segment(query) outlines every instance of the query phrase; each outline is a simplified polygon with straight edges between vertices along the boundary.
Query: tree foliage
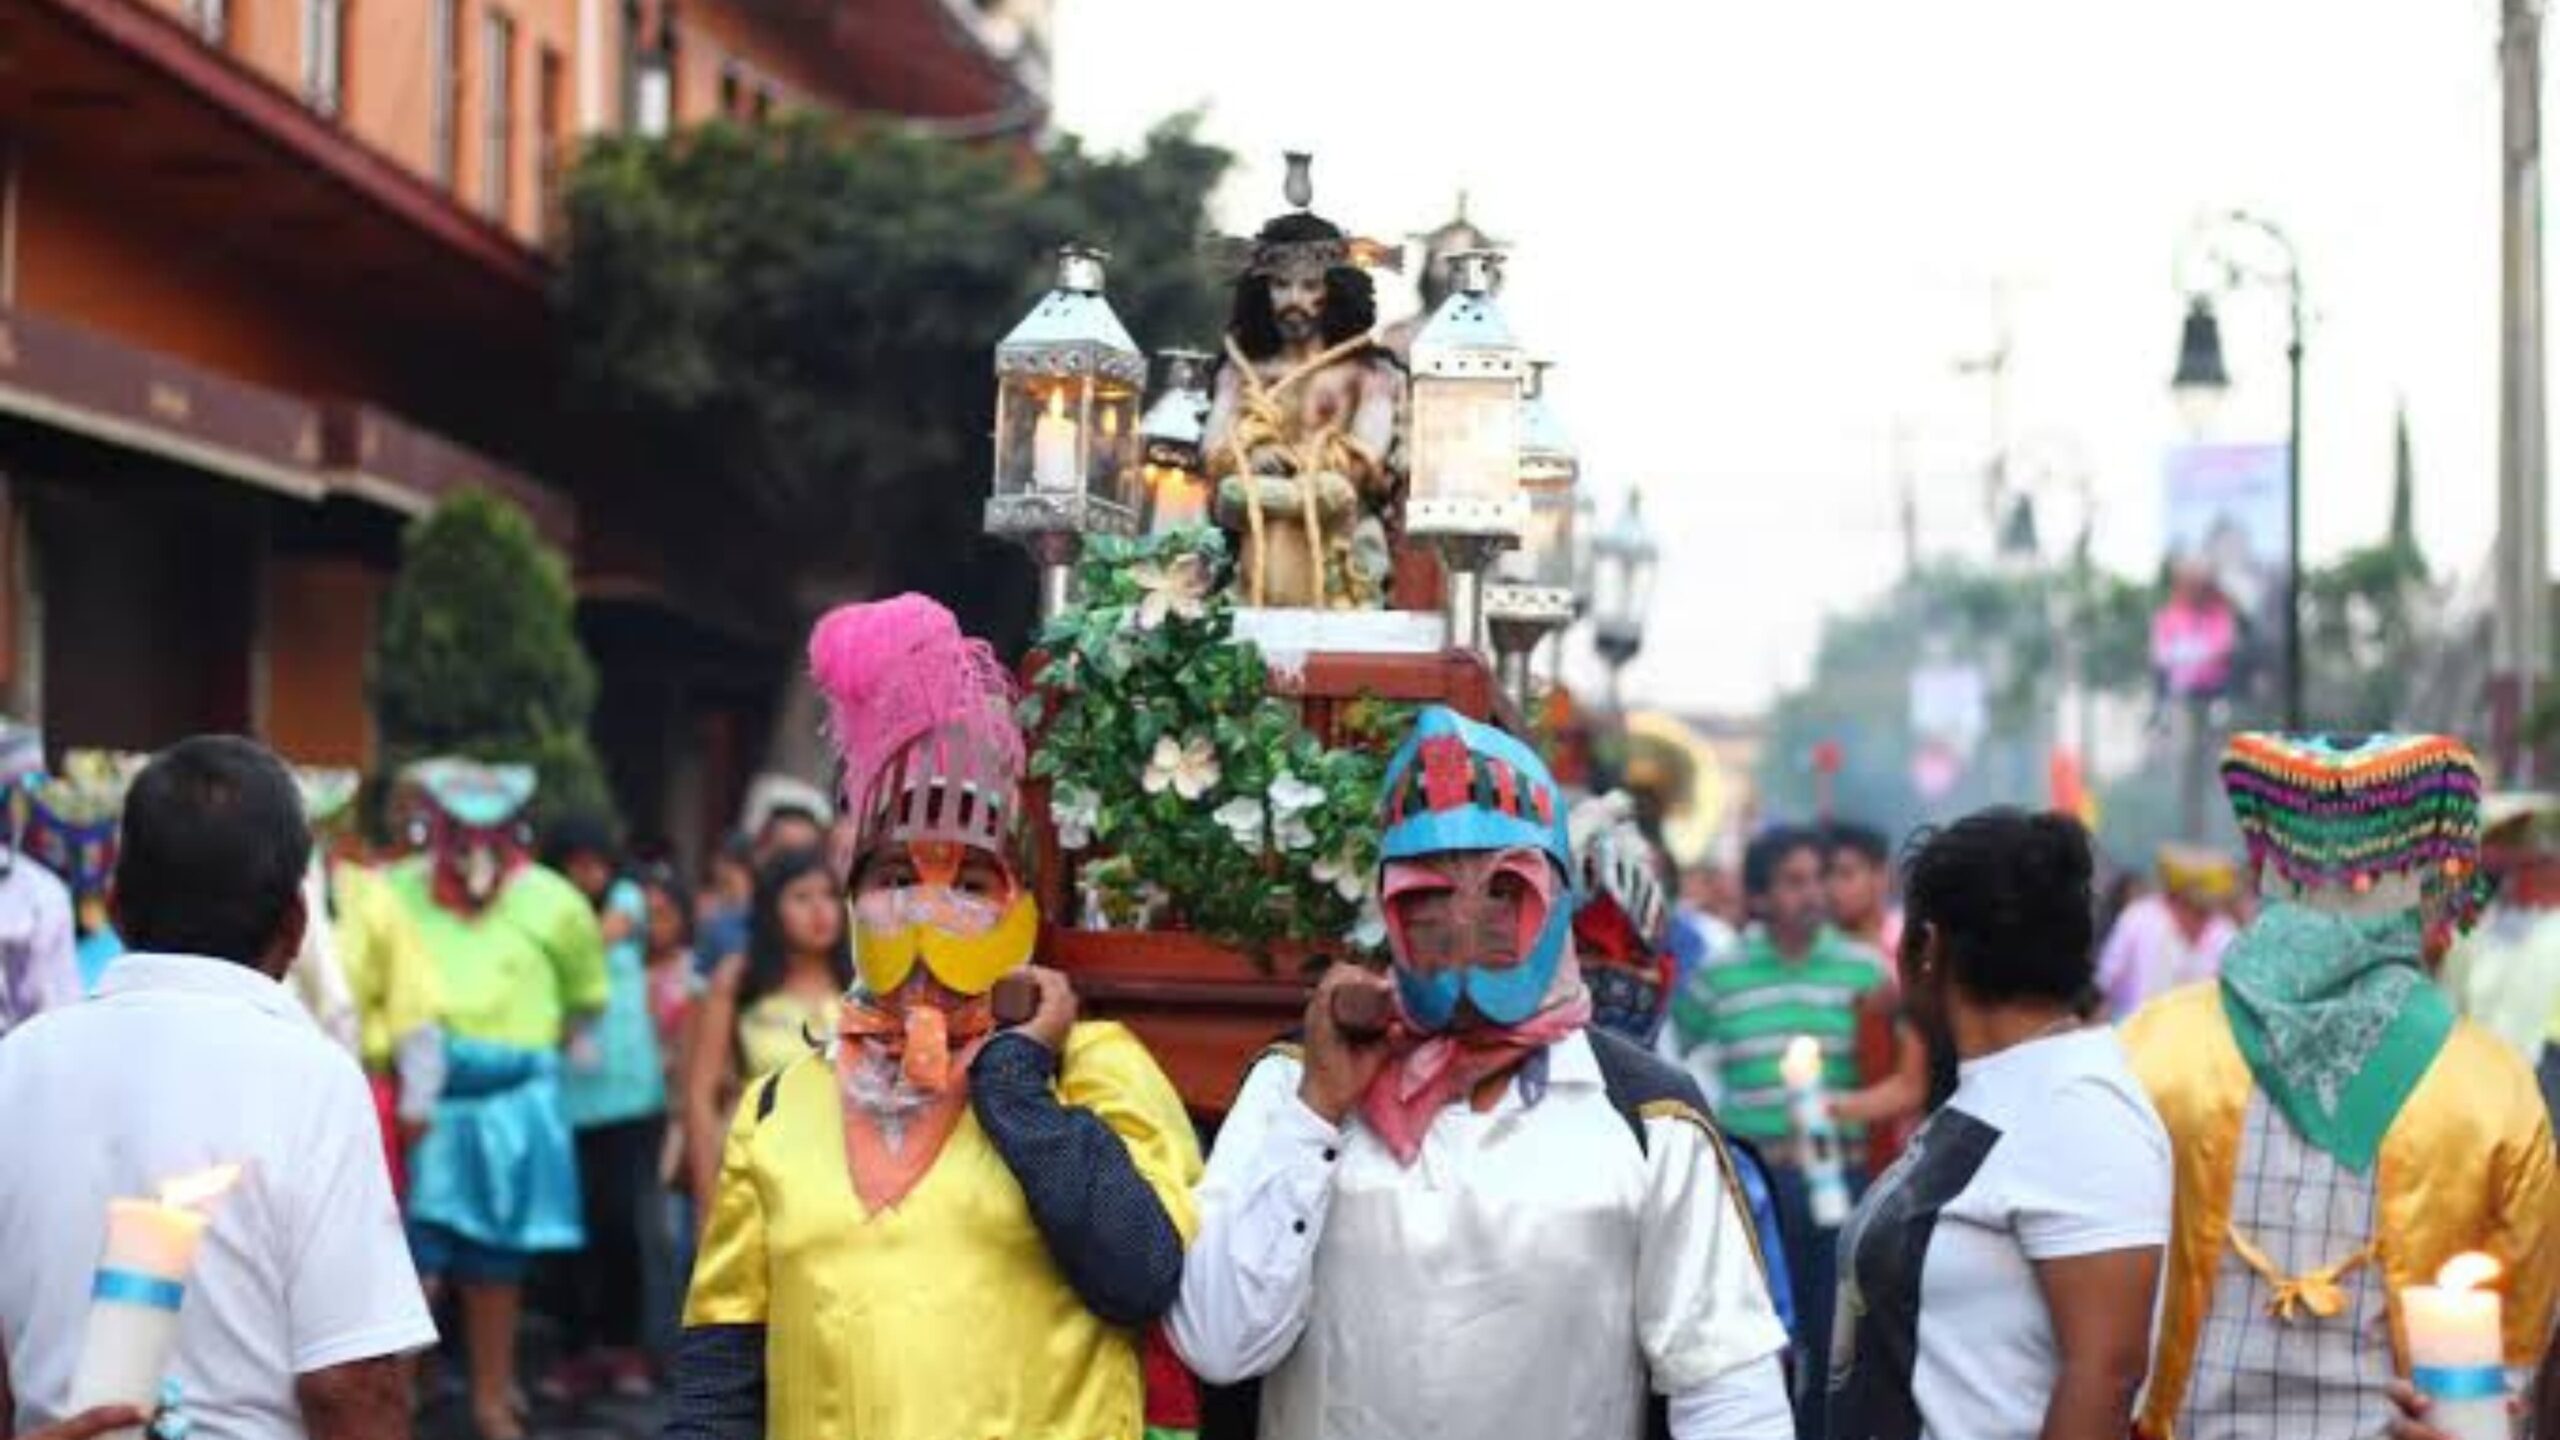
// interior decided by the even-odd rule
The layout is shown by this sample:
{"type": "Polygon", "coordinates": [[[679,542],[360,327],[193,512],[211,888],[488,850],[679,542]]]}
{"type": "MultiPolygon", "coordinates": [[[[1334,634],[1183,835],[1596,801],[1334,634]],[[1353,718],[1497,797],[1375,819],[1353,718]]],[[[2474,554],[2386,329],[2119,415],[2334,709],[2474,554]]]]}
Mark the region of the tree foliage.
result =
{"type": "Polygon", "coordinates": [[[1196,344],[1216,335],[1222,300],[1198,256],[1208,197],[1231,161],[1182,118],[1163,124],[1134,156],[1095,156],[1070,137],[1035,156],[919,136],[895,126],[804,116],[757,128],[713,125],[666,140],[606,139],[583,155],[568,192],[571,244],[560,287],[572,403],[613,426],[639,470],[624,491],[686,545],[687,562],[720,568],[733,593],[790,608],[789,581],[813,573],[944,592],[998,555],[977,536],[990,462],[993,347],[1048,285],[1058,244],[1086,240],[1112,250],[1111,301],[1142,345],[1196,344]]]}
{"type": "Polygon", "coordinates": [[[541,775],[538,812],[612,814],[610,797],[586,728],[598,694],[595,673],[575,634],[571,585],[562,556],[543,545],[522,509],[487,492],[465,490],[411,526],[404,539],[402,567],[387,597],[371,662],[372,699],[387,773],[433,755],[457,754],[489,762],[532,764],[541,775]]]}

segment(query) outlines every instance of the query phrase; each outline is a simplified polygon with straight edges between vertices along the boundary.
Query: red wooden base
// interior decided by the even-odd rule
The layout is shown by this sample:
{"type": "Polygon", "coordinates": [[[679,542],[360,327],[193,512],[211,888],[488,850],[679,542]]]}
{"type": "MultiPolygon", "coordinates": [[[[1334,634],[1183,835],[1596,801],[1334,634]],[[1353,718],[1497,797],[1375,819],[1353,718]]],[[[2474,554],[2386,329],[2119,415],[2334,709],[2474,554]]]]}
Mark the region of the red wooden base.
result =
{"type": "MultiPolygon", "coordinates": [[[[1323,963],[1310,946],[1282,955],[1267,969],[1202,937],[1180,931],[1092,932],[1052,925],[1043,933],[1042,958],[1072,977],[1086,1015],[1125,1022],[1145,1041],[1194,1114],[1213,1119],[1229,1107],[1247,1066],[1262,1047],[1299,1024],[1314,971],[1323,963]]],[[[1279,692],[1299,699],[1307,726],[1331,743],[1343,707],[1363,699],[1446,705],[1469,716],[1518,728],[1487,662],[1472,654],[1451,652],[1435,655],[1313,654],[1289,677],[1274,676],[1279,692]]],[[[1032,785],[1025,788],[1043,912],[1056,921],[1076,915],[1071,859],[1058,850],[1046,806],[1046,786],[1032,785]]]]}

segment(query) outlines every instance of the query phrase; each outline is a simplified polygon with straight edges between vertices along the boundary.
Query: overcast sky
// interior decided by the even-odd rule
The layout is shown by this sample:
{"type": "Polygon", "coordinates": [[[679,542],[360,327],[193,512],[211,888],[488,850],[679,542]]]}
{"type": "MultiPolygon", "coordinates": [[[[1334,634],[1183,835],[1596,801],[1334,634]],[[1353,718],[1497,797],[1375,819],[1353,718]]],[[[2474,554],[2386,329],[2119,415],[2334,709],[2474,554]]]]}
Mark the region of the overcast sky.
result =
{"type": "MultiPolygon", "coordinates": [[[[1635,482],[1668,553],[1647,651],[1628,675],[1631,695],[1681,709],[1753,709],[1806,671],[1822,615],[1888,585],[1899,563],[1900,473],[1916,481],[1928,549],[1983,545],[1980,475],[1995,429],[1990,388],[1954,365],[1993,346],[2004,310],[2012,344],[2008,428],[2026,470],[2092,482],[2102,559],[2131,573],[2157,563],[2161,451],[2178,427],[2166,390],[2181,312],[2175,255],[2197,216],[2237,205],[2279,220],[2299,244],[2316,314],[2309,346],[2306,537],[2313,560],[2380,534],[2387,521],[2393,405],[2405,396],[2414,432],[2420,537],[2438,563],[2472,574],[2485,562],[2495,522],[2498,91],[2493,0],[1828,0],[1817,5],[1664,0],[1056,0],[1057,122],[1104,145],[1132,145],[1163,114],[1201,106],[1209,134],[1246,160],[1218,202],[1224,224],[1245,229],[1278,207],[1281,149],[1315,150],[1318,210],[1364,233],[1393,238],[1440,222],[1464,188],[1476,219],[1515,249],[1506,304],[1525,342],[1565,362],[1553,389],[1608,517],[1635,482]]],[[[2237,438],[2281,434],[2284,372],[2279,300],[2254,294],[2224,307],[2237,438]]],[[[1411,309],[1409,288],[1386,276],[1386,314],[1411,309]]],[[[2069,528],[2074,501],[2055,498],[2047,532],[2069,528]]],[[[1150,349],[1205,338],[1138,336],[1150,349]]]]}

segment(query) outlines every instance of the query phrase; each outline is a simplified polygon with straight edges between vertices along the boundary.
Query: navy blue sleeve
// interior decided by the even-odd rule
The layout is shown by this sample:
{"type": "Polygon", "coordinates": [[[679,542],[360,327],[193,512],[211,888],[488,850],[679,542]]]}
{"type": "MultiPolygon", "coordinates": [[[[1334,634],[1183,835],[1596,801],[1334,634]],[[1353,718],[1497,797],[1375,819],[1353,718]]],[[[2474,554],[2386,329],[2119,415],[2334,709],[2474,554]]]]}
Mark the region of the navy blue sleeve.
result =
{"type": "Polygon", "coordinates": [[[1182,1274],[1182,1242],[1171,1218],[1141,1174],[1126,1145],[1096,1114],[1062,1104],[1052,1087],[1058,1059],[1047,1047],[1025,1035],[1005,1032],[987,1041],[972,1065],[969,1094],[978,1122],[1019,1184],[1053,1261],[1089,1310],[1107,1322],[1133,1328],[1158,1320],[1172,1307],[1182,1274]]]}
{"type": "Polygon", "coordinates": [[[661,1440],[762,1440],[766,1429],[766,1326],[761,1323],[690,1326],[680,1331],[670,1372],[670,1396],[661,1440]]]}

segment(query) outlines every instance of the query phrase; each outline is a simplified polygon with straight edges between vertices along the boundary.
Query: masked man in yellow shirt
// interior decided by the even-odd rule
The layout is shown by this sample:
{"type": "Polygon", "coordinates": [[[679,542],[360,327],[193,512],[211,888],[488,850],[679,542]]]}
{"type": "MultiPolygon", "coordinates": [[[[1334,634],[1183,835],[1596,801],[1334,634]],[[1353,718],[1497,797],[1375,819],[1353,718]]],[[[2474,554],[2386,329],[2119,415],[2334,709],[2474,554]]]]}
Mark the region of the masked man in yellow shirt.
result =
{"type": "Polygon", "coordinates": [[[1032,959],[1039,916],[1012,863],[1024,745],[1009,711],[1010,682],[984,643],[966,638],[941,606],[914,595],[833,611],[813,633],[809,654],[844,761],[846,807],[860,829],[849,889],[858,977],[822,1047],[747,1090],[729,1134],[678,1346],[667,1440],[947,1439],[953,1435],[1137,1440],[1143,1423],[1139,1333],[1172,1306],[1195,1217],[1189,1191],[1201,1168],[1195,1137],[1176,1093],[1137,1040],[1117,1024],[1079,1024],[1063,977],[1034,968],[1038,1013],[1014,1030],[996,1030],[989,992],[1032,959]]]}
{"type": "MultiPolygon", "coordinates": [[[[2505,1363],[2530,1366],[2548,1338],[2560,1265],[2560,1181],[2555,1181],[2552,1132],[2530,1071],[2488,1032],[2458,1018],[2427,972],[2476,907],[2480,777],[2460,743],[2436,736],[2306,737],[2244,734],[2233,739],[2222,772],[2266,904],[2225,953],[2219,979],[2168,993],[2128,1022],[2125,1045],[2175,1145],[2175,1210],[2155,1355],[2138,1431],[2152,1440],[2364,1440],[2391,1417],[2385,1387],[2410,1369],[2400,1297],[2460,1253],[2483,1251],[2503,1269],[2505,1363]]],[[[2462,1393],[2493,1393],[2503,1379],[2493,1365],[2449,1377],[2462,1393]]]]}

